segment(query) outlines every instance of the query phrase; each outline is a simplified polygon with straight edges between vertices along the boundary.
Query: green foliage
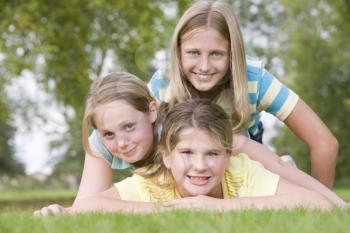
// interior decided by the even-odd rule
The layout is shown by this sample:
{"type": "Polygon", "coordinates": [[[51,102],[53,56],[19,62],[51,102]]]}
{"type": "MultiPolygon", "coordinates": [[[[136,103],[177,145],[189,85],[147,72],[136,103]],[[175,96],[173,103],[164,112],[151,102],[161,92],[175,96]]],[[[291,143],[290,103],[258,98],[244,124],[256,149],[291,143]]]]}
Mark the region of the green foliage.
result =
{"type": "MultiPolygon", "coordinates": [[[[59,150],[61,155],[65,154],[64,158],[60,160],[55,159],[54,163],[60,162],[62,164],[57,167],[56,173],[68,172],[76,175],[81,174],[81,169],[84,152],[81,145],[81,131],[80,127],[86,95],[92,80],[106,72],[105,67],[107,60],[113,58],[112,65],[107,71],[116,70],[126,70],[137,75],[146,81],[155,69],[151,64],[155,52],[168,46],[170,32],[169,28],[173,30],[174,19],[166,16],[165,11],[166,7],[183,8],[190,2],[185,0],[176,2],[155,0],[140,1],[136,0],[124,1],[109,1],[105,0],[85,1],[76,0],[46,1],[41,0],[29,1],[18,1],[0,1],[0,25],[1,31],[0,50],[2,55],[0,73],[1,81],[5,83],[20,75],[26,70],[33,72],[36,80],[65,109],[63,113],[69,130],[51,143],[52,152],[59,150]]],[[[28,110],[31,106],[23,110],[23,115],[28,110]]]]}
{"type": "MultiPolygon", "coordinates": [[[[24,173],[24,168],[22,164],[15,160],[12,142],[15,131],[15,128],[11,124],[10,119],[11,121],[10,108],[6,96],[2,95],[0,96],[5,96],[0,99],[0,110],[1,108],[0,115],[0,177],[5,174],[12,175],[10,176],[16,175],[20,175],[24,173]]],[[[0,92],[1,90],[1,85],[0,86],[0,92]]]]}
{"type": "MultiPolygon", "coordinates": [[[[286,73],[292,87],[316,112],[332,131],[338,139],[340,146],[339,156],[336,173],[336,179],[345,179],[350,173],[350,164],[349,160],[350,146],[348,142],[350,137],[350,121],[349,117],[350,111],[349,105],[350,85],[350,10],[348,1],[339,0],[337,1],[306,1],[281,1],[285,9],[285,18],[281,27],[288,36],[285,46],[281,50],[286,67],[286,73]]],[[[287,152],[298,158],[298,164],[302,164],[302,168],[310,165],[305,164],[308,152],[304,145],[296,142],[296,138],[285,131],[275,141],[280,153],[287,152]]]]}

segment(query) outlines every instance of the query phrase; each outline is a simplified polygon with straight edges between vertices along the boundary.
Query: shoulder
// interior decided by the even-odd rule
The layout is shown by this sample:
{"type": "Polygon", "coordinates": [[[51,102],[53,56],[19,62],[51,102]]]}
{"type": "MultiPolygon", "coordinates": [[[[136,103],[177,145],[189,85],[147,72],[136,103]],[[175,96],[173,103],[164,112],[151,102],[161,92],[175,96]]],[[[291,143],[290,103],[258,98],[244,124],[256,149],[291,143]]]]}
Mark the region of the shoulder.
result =
{"type": "Polygon", "coordinates": [[[247,77],[248,81],[257,81],[263,76],[266,71],[264,67],[265,66],[263,62],[263,61],[255,57],[250,56],[246,56],[246,63],[247,77]]]}
{"type": "Polygon", "coordinates": [[[138,189],[138,183],[136,175],[135,175],[126,178],[114,184],[114,187],[117,189],[121,200],[134,201],[143,201],[138,189]]]}
{"type": "Polygon", "coordinates": [[[161,100],[162,91],[166,90],[169,85],[170,80],[167,78],[165,72],[161,70],[157,70],[152,76],[150,80],[147,85],[152,94],[156,97],[157,100],[161,100]]]}
{"type": "Polygon", "coordinates": [[[238,195],[241,196],[270,196],[275,194],[276,192],[279,180],[279,176],[265,169],[263,165],[256,161],[251,160],[247,155],[242,153],[232,158],[230,162],[229,171],[232,175],[240,177],[241,188],[239,188],[238,195]]]}

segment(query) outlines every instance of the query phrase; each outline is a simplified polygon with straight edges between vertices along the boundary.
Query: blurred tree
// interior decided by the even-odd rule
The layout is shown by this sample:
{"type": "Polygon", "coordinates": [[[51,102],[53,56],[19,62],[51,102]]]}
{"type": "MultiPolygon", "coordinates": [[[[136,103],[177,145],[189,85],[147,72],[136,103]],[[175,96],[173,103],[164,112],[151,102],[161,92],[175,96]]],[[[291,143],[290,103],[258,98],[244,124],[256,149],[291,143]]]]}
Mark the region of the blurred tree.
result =
{"type": "MultiPolygon", "coordinates": [[[[284,63],[287,64],[285,68],[290,86],[311,106],[332,131],[335,135],[340,143],[340,147],[336,173],[336,180],[348,178],[350,173],[350,163],[349,159],[350,149],[350,144],[348,143],[350,136],[350,121],[349,117],[350,111],[349,105],[350,87],[350,2],[346,0],[326,0],[318,1],[314,0],[305,2],[300,0],[290,1],[280,0],[281,3],[284,8],[285,16],[283,23],[280,24],[280,29],[287,35],[281,43],[280,51],[283,56],[284,63]]],[[[297,158],[298,165],[305,169],[310,169],[310,165],[306,159],[309,155],[306,147],[292,135],[287,130],[283,130],[283,133],[275,140],[275,144],[278,148],[279,154],[290,153],[297,158]]]]}
{"type": "Polygon", "coordinates": [[[24,169],[23,164],[19,163],[18,161],[14,159],[14,154],[12,142],[15,131],[15,128],[11,125],[10,120],[10,109],[7,100],[6,96],[1,92],[0,105],[0,135],[0,177],[5,174],[8,175],[15,176],[24,174],[24,169]]]}
{"type": "MultiPolygon", "coordinates": [[[[151,63],[154,57],[155,52],[167,47],[171,31],[174,27],[176,14],[172,16],[171,12],[177,13],[179,8],[183,8],[191,1],[185,0],[175,2],[171,1],[155,0],[137,1],[139,0],[121,1],[97,0],[93,1],[68,0],[54,1],[35,0],[30,1],[18,0],[14,1],[0,1],[0,25],[1,31],[0,52],[0,75],[2,83],[9,82],[14,78],[22,75],[25,70],[33,73],[36,80],[47,92],[52,94],[60,105],[64,106],[62,113],[65,117],[69,130],[51,143],[51,148],[64,156],[59,157],[62,165],[58,165],[55,173],[69,173],[77,176],[81,174],[82,161],[84,153],[81,144],[81,122],[85,98],[92,79],[98,77],[103,73],[117,69],[126,70],[137,75],[146,81],[155,69],[151,63]]],[[[23,116],[29,108],[23,108],[23,116]]]]}

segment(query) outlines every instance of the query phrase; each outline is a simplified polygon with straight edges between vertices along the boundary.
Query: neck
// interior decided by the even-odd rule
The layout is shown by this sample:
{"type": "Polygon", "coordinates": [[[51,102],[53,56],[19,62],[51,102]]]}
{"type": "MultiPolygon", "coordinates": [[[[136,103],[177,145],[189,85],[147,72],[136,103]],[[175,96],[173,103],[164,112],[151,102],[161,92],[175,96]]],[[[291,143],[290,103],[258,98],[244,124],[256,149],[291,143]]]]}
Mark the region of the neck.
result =
{"type": "Polygon", "coordinates": [[[198,92],[198,95],[200,98],[207,99],[211,101],[215,100],[217,97],[218,95],[219,97],[221,90],[222,92],[222,86],[217,86],[208,91],[202,92],[198,92]]]}

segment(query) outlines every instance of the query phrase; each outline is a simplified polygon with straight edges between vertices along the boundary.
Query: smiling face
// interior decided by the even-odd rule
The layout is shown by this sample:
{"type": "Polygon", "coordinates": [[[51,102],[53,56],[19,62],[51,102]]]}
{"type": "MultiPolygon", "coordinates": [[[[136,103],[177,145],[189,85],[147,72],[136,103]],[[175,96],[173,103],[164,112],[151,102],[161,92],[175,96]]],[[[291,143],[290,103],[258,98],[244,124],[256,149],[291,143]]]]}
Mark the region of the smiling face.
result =
{"type": "Polygon", "coordinates": [[[123,100],[119,100],[97,106],[94,117],[94,121],[97,129],[103,139],[103,141],[108,150],[115,156],[130,163],[134,163],[141,160],[151,149],[153,142],[153,128],[152,124],[156,119],[156,106],[155,102],[151,102],[150,107],[150,113],[144,113],[139,111],[123,100]]]}
{"type": "Polygon", "coordinates": [[[203,92],[209,91],[215,87],[223,78],[227,73],[229,65],[229,43],[217,30],[210,28],[208,29],[202,29],[195,32],[189,32],[181,37],[181,58],[183,71],[187,79],[193,86],[196,90],[203,92]]]}
{"type": "Polygon", "coordinates": [[[205,195],[217,198],[222,198],[221,180],[228,165],[229,155],[218,139],[214,137],[206,131],[191,127],[183,130],[179,133],[178,142],[174,149],[170,153],[169,155],[164,155],[163,160],[166,167],[170,169],[180,193],[182,197],[192,196],[205,195]]]}

